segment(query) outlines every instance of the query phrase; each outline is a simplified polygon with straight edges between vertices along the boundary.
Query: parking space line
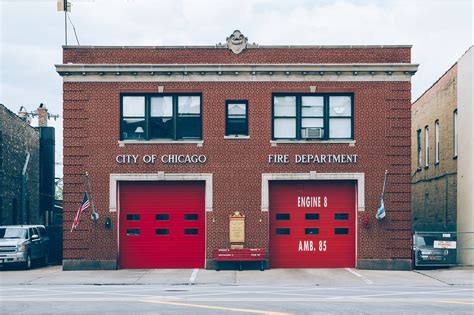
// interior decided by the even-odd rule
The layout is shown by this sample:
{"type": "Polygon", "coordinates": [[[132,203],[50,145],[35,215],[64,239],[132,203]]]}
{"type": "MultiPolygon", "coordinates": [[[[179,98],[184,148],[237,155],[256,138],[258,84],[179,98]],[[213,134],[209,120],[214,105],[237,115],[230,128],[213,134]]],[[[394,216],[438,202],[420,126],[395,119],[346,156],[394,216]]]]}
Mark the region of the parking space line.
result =
{"type": "Polygon", "coordinates": [[[189,280],[190,285],[191,284],[194,284],[196,280],[199,269],[197,268],[195,269],[194,269],[189,280]]]}
{"type": "Polygon", "coordinates": [[[233,308],[227,307],[216,306],[196,304],[181,303],[175,302],[161,301],[147,300],[143,300],[139,302],[161,304],[178,306],[194,308],[202,308],[214,310],[230,311],[235,312],[240,312],[258,314],[284,315],[290,315],[287,313],[275,312],[250,309],[233,308]]]}
{"type": "Polygon", "coordinates": [[[455,304],[470,305],[474,305],[474,303],[473,301],[465,300],[466,301],[458,300],[448,300],[444,301],[436,301],[439,303],[444,303],[455,304]]]}
{"type": "MultiPolygon", "coordinates": [[[[361,299],[367,298],[378,297],[403,295],[407,295],[414,294],[414,292],[400,291],[396,291],[392,293],[374,294],[363,295],[355,296],[346,296],[343,298],[351,299],[355,298],[356,299],[363,298],[361,299]]],[[[420,291],[416,292],[417,296],[419,294],[434,294],[445,293],[443,294],[455,292],[468,291],[473,290],[471,289],[456,289],[458,290],[453,290],[433,291],[420,291]]]]}
{"type": "Polygon", "coordinates": [[[354,270],[350,268],[345,268],[347,271],[360,278],[367,284],[369,285],[373,285],[374,283],[370,280],[364,276],[360,274],[354,270]]]}

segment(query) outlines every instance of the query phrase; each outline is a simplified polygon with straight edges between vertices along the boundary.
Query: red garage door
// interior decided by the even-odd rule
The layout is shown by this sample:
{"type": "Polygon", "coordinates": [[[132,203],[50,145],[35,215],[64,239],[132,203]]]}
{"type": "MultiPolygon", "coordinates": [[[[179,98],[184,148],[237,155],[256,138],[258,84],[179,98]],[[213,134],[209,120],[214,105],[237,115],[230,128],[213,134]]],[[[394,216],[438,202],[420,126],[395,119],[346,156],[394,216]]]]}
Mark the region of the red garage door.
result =
{"type": "Polygon", "coordinates": [[[355,267],[355,240],[356,236],[355,223],[355,183],[351,181],[274,181],[270,185],[270,268],[326,268],[355,267]]]}
{"type": "Polygon", "coordinates": [[[120,215],[119,246],[120,268],[203,268],[205,259],[205,186],[203,182],[121,182],[120,187],[120,215]]]}

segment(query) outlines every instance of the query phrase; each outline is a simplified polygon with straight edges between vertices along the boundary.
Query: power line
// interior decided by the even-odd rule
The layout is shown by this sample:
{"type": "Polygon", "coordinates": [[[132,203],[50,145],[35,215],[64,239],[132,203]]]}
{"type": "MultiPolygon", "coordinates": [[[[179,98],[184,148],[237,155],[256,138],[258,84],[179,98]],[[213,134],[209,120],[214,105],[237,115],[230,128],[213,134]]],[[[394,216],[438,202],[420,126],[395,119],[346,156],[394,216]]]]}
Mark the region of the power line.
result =
{"type": "Polygon", "coordinates": [[[80,46],[80,45],[76,31],[75,27],[67,11],[66,13],[67,17],[73,28],[74,34],[78,45],[80,46]]]}

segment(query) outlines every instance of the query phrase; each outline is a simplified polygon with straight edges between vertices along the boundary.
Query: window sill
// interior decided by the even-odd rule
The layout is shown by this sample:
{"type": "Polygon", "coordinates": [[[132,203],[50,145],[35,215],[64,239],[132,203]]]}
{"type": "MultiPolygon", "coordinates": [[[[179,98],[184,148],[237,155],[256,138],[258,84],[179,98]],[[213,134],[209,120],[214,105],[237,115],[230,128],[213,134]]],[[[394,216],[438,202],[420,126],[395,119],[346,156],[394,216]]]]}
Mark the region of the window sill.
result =
{"type": "Polygon", "coordinates": [[[279,144],[347,144],[350,146],[355,146],[356,142],[356,140],[271,140],[270,142],[271,146],[276,146],[279,144]]]}
{"type": "Polygon", "coordinates": [[[129,144],[136,145],[134,144],[143,145],[164,144],[180,145],[183,144],[194,144],[198,146],[198,147],[202,147],[204,141],[202,140],[124,140],[120,141],[119,139],[118,143],[119,147],[123,147],[126,145],[131,145],[129,144]]]}
{"type": "Polygon", "coordinates": [[[250,136],[238,135],[228,135],[224,136],[224,139],[227,140],[246,140],[250,139],[250,136]]]}

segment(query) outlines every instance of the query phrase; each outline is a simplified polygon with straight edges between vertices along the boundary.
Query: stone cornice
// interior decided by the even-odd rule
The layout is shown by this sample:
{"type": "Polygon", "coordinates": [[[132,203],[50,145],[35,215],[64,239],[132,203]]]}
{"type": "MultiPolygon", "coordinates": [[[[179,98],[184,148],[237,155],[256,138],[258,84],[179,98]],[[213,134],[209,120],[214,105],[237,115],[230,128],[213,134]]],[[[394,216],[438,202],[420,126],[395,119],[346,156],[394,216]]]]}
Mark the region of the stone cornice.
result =
{"type": "Polygon", "coordinates": [[[418,64],[394,63],[366,64],[359,64],[62,64],[56,65],[56,70],[66,81],[73,82],[144,82],[155,81],[160,82],[205,81],[409,81],[418,68],[418,64]]]}

